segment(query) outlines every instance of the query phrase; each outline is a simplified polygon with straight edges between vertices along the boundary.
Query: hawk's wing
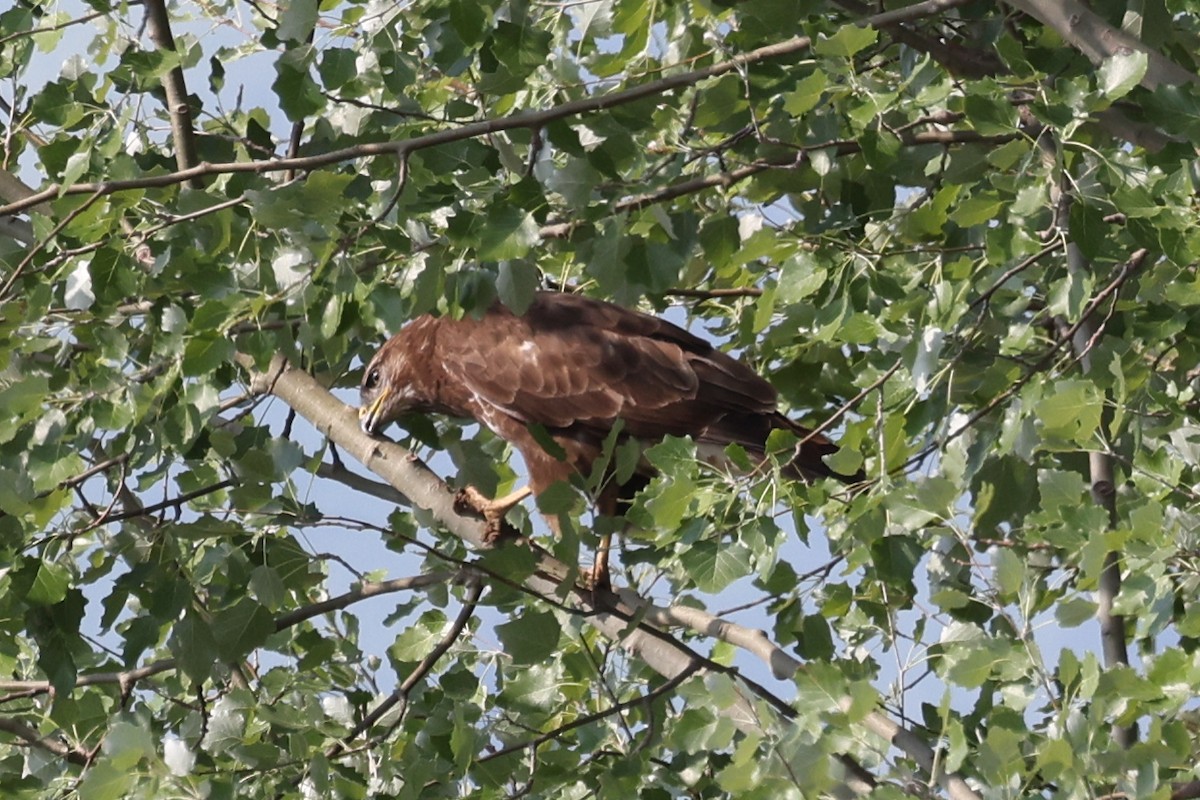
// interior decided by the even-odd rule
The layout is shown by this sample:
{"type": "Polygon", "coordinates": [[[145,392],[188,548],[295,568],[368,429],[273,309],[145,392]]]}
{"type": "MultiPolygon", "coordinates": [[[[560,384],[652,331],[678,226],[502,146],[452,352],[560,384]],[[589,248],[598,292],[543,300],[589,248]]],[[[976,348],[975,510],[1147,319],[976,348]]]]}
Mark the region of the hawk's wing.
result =
{"type": "MultiPolygon", "coordinates": [[[[704,432],[726,417],[774,415],[777,396],[772,386],[747,367],[710,346],[707,342],[663,320],[574,295],[541,293],[521,318],[499,305],[478,320],[462,320],[438,344],[444,367],[451,376],[462,381],[479,401],[527,424],[534,423],[551,428],[588,428],[602,437],[620,417],[627,432],[636,437],[655,438],[670,434],[703,437],[704,432]]],[[[747,443],[761,448],[763,437],[747,443]]],[[[726,443],[740,439],[719,436],[726,443]]]]}

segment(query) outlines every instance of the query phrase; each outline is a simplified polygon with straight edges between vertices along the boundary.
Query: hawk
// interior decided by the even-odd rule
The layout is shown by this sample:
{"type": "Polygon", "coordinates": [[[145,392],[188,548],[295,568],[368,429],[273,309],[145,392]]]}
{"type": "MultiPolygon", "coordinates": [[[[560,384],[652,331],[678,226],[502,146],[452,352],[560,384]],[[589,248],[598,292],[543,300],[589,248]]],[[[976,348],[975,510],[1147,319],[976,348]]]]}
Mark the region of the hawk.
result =
{"type": "MultiPolygon", "coordinates": [[[[838,448],[830,440],[794,422],[778,411],[776,389],[749,367],[673,323],[602,301],[568,293],[539,292],[520,316],[497,301],[480,317],[418,317],[385,343],[368,363],[361,385],[360,425],[372,436],[406,413],[435,413],[475,420],[518,448],[527,465],[530,485],[508,497],[476,505],[495,524],[517,502],[577,473],[588,476],[618,421],[621,435],[649,444],[668,436],[691,436],[702,459],[723,462],[726,447],[737,443],[754,459],[764,460],[768,435],[781,428],[802,439],[785,471],[798,478],[832,477],[850,484],[862,480],[864,474],[840,475],[822,460],[838,448]],[[557,448],[544,446],[547,434],[557,448]]],[[[596,503],[601,513],[615,514],[618,506],[646,483],[650,466],[644,464],[625,486],[606,485],[596,503]]],[[[592,575],[594,585],[607,585],[607,541],[602,540],[592,575]]]]}

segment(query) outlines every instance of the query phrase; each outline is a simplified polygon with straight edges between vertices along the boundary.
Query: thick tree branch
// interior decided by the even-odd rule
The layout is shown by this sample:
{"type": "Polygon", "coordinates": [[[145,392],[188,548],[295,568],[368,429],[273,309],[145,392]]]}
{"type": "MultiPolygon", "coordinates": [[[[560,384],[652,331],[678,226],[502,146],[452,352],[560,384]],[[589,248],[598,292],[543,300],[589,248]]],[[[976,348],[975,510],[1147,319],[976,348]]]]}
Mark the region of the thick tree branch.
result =
{"type": "MultiPolygon", "coordinates": [[[[1129,665],[1127,642],[1128,635],[1124,617],[1114,612],[1114,604],[1122,585],[1121,556],[1117,551],[1107,552],[1097,588],[1097,616],[1100,625],[1102,649],[1106,667],[1110,669],[1129,665]]],[[[1112,457],[1106,452],[1094,449],[1088,452],[1090,493],[1094,503],[1106,511],[1109,530],[1116,529],[1119,520],[1116,502],[1116,487],[1112,457]]],[[[1093,366],[1090,351],[1099,332],[1093,318],[1087,318],[1073,332],[1071,342],[1083,374],[1091,374],[1093,366]]],[[[1113,725],[1113,739],[1126,750],[1137,742],[1137,725],[1113,725]]],[[[1068,270],[1079,275],[1086,270],[1084,257],[1073,242],[1068,247],[1068,270]]],[[[1101,433],[1107,442],[1107,420],[1110,414],[1104,414],[1101,421],[1101,433]]]]}
{"type": "MultiPolygon", "coordinates": [[[[1038,125],[1031,128],[1049,174],[1057,176],[1050,186],[1050,194],[1055,210],[1053,234],[1066,244],[1067,272],[1081,282],[1094,272],[1078,245],[1070,239],[1068,220],[1075,199],[1071,177],[1060,164],[1057,141],[1038,125]]],[[[1114,551],[1106,553],[1097,588],[1097,613],[1106,668],[1128,667],[1127,632],[1124,618],[1113,612],[1115,600],[1121,589],[1122,579],[1120,554],[1114,551]]],[[[1110,455],[1098,449],[1088,451],[1090,485],[1093,501],[1107,512],[1107,529],[1114,530],[1118,521],[1113,461],[1110,455]]],[[[1091,350],[1101,333],[1103,324],[1097,325],[1094,314],[1087,313],[1074,325],[1068,327],[1064,319],[1056,319],[1056,324],[1063,329],[1060,340],[1069,342],[1084,375],[1092,373],[1091,350]]],[[[1113,739],[1126,750],[1136,744],[1137,730],[1135,725],[1114,724],[1112,730],[1113,739]]],[[[1105,411],[1100,421],[1099,434],[1108,442],[1107,420],[1111,415],[1105,411]]]]}
{"type": "MultiPolygon", "coordinates": [[[[164,75],[162,85],[166,95],[177,167],[185,171],[199,163],[195,140],[192,115],[187,88],[181,65],[177,64],[164,75]]],[[[159,49],[167,53],[178,54],[170,26],[170,21],[164,0],[145,0],[147,27],[150,38],[159,49]]],[[[186,181],[191,188],[200,189],[204,186],[198,176],[193,176],[186,181]]]]}
{"type": "MultiPolygon", "coordinates": [[[[902,24],[913,18],[902,14],[906,8],[893,12],[891,17],[887,13],[874,16],[873,26],[887,32],[894,40],[920,52],[928,54],[953,74],[968,78],[978,78],[1009,73],[1006,66],[993,49],[982,49],[973,44],[965,45],[920,33],[902,24]]],[[[1096,124],[1110,135],[1154,152],[1161,150],[1171,139],[1159,129],[1151,125],[1133,120],[1116,108],[1108,108],[1095,114],[1096,124]]],[[[861,15],[867,14],[871,7],[857,0],[834,0],[838,5],[861,15]]],[[[960,3],[946,2],[944,11],[960,3]]]]}
{"type": "Polygon", "coordinates": [[[34,233],[32,225],[24,220],[11,218],[0,218],[0,237],[12,239],[25,244],[33,243],[34,238],[34,233]]]}
{"type": "MultiPolygon", "coordinates": [[[[945,0],[939,3],[917,5],[936,5],[936,11],[923,13],[915,17],[906,13],[908,7],[874,16],[872,26],[886,32],[895,40],[920,52],[928,53],[953,74],[966,78],[980,78],[997,74],[1005,69],[1004,63],[993,50],[964,46],[955,42],[924,34],[907,27],[904,23],[967,4],[961,0],[945,0]]],[[[836,4],[858,15],[866,16],[872,7],[857,0],[835,0],[836,4]]]]}
{"type": "Polygon", "coordinates": [[[1148,47],[1134,35],[1110,25],[1087,5],[1079,0],[1007,0],[1009,4],[1056,31],[1062,38],[1082,53],[1096,65],[1125,51],[1137,51],[1145,53],[1148,58],[1147,70],[1140,83],[1145,88],[1153,90],[1162,85],[1181,85],[1200,81],[1200,77],[1148,47]]]}

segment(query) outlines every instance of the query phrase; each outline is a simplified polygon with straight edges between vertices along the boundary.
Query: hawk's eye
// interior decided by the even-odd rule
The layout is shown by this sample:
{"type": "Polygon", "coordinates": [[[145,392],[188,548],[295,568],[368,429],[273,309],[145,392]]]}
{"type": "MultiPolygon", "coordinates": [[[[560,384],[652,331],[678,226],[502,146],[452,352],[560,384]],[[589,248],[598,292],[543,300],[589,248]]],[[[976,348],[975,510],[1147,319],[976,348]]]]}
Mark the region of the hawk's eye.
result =
{"type": "Polygon", "coordinates": [[[377,367],[371,369],[366,376],[363,385],[363,389],[368,390],[373,390],[378,386],[380,379],[380,372],[377,367]]]}

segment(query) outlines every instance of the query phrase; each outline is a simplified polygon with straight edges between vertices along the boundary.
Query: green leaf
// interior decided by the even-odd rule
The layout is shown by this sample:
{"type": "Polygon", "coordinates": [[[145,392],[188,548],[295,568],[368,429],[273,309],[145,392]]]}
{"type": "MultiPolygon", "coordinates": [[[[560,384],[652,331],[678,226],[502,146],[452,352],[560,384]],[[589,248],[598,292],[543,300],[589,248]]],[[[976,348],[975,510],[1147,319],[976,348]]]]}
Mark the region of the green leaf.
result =
{"type": "Polygon", "coordinates": [[[137,776],[130,770],[119,768],[106,760],[101,760],[89,768],[80,783],[77,792],[80,800],[117,800],[126,796],[127,791],[132,787],[137,776]]]}
{"type": "Polygon", "coordinates": [[[502,203],[491,206],[477,237],[477,257],[485,261],[502,261],[506,259],[517,259],[526,255],[539,240],[539,228],[533,216],[516,207],[502,203]]]}
{"type": "Polygon", "coordinates": [[[66,567],[52,562],[43,562],[39,566],[34,582],[27,593],[26,598],[29,602],[39,605],[54,605],[64,599],[70,583],[70,573],[66,567]]]}
{"type": "Polygon", "coordinates": [[[275,632],[275,621],[265,607],[248,598],[244,598],[231,607],[223,609],[215,614],[212,621],[211,630],[216,643],[218,653],[223,661],[238,661],[265,643],[267,637],[275,632]]]}
{"type": "Polygon", "coordinates": [[[797,641],[796,649],[807,660],[828,660],[833,657],[835,651],[832,634],[829,624],[822,615],[804,615],[800,628],[796,631],[797,641]]]}
{"type": "Polygon", "coordinates": [[[276,32],[280,40],[298,43],[304,43],[312,34],[317,21],[318,7],[318,0],[292,0],[279,9],[276,32]]]}
{"type": "Polygon", "coordinates": [[[1010,133],[1016,128],[1018,120],[1017,111],[1003,94],[998,93],[993,95],[971,94],[964,99],[964,109],[973,126],[983,135],[992,135],[1010,133]]]}
{"type": "Polygon", "coordinates": [[[1101,91],[1109,100],[1116,100],[1126,95],[1141,82],[1148,68],[1148,53],[1130,48],[1121,48],[1117,54],[1105,59],[1099,69],[1098,74],[1101,91]]]}
{"type": "Polygon", "coordinates": [[[872,28],[853,24],[848,24],[840,27],[838,31],[831,37],[821,35],[813,42],[812,49],[817,55],[839,58],[848,58],[852,56],[875,43],[879,32],[872,28]]]}
{"type": "Polygon", "coordinates": [[[524,665],[504,672],[501,694],[502,703],[518,710],[540,711],[548,709],[561,698],[561,669],[556,661],[549,664],[524,665]]]}
{"type": "Polygon", "coordinates": [[[1039,494],[1041,498],[1042,508],[1049,511],[1068,507],[1074,507],[1078,506],[1087,488],[1082,477],[1079,473],[1060,470],[1040,469],[1037,474],[1039,494]]]}
{"type": "Polygon", "coordinates": [[[799,81],[794,89],[785,95],[784,108],[787,113],[796,116],[800,116],[817,107],[829,82],[827,77],[821,70],[816,70],[809,75],[799,81]]]}
{"type": "Polygon", "coordinates": [[[719,269],[729,264],[740,244],[737,219],[729,215],[716,215],[702,221],[699,233],[699,240],[707,260],[714,268],[719,269]]]}
{"type": "Polygon", "coordinates": [[[888,535],[871,543],[871,556],[876,569],[884,580],[891,585],[909,591],[913,589],[913,579],[917,572],[917,568],[924,552],[918,543],[908,536],[898,535],[888,535]]]}
{"type": "Polygon", "coordinates": [[[501,302],[516,314],[523,314],[532,302],[540,282],[540,273],[536,267],[522,259],[515,261],[502,261],[499,266],[496,288],[501,302]]]}
{"type": "Polygon", "coordinates": [[[750,574],[750,550],[740,543],[718,543],[704,541],[694,544],[680,555],[680,560],[688,575],[699,589],[706,592],[719,592],[736,580],[750,574]]]}
{"type": "Polygon", "coordinates": [[[103,752],[111,764],[121,769],[131,769],[144,759],[155,758],[156,747],[146,726],[127,721],[118,721],[110,728],[103,742],[103,752]]]}
{"type": "Polygon", "coordinates": [[[496,633],[505,647],[507,653],[516,664],[532,664],[541,663],[558,650],[560,631],[560,625],[553,613],[532,611],[520,615],[509,622],[496,626],[496,633]]]}
{"type": "Polygon", "coordinates": [[[735,74],[727,74],[704,84],[700,87],[694,122],[699,127],[718,127],[728,123],[732,120],[739,120],[747,108],[744,85],[741,77],[735,74]]]}
{"type": "Polygon", "coordinates": [[[1085,598],[1077,597],[1073,598],[1066,598],[1058,602],[1055,608],[1055,618],[1059,625],[1065,628],[1073,628],[1095,619],[1097,611],[1096,603],[1085,598]]]}
{"type": "Polygon", "coordinates": [[[202,684],[207,680],[218,657],[216,643],[210,628],[195,612],[189,610],[180,621],[175,624],[168,642],[168,645],[185,675],[195,684],[202,684]]]}
{"type": "Polygon", "coordinates": [[[645,502],[645,508],[651,513],[654,527],[666,531],[675,530],[686,514],[696,492],[696,484],[692,481],[685,478],[657,482],[651,495],[645,502]]]}
{"type": "Polygon", "coordinates": [[[946,678],[950,683],[966,689],[979,688],[990,677],[995,660],[995,656],[987,646],[966,648],[956,647],[945,655],[946,671],[946,678]]]}
{"type": "Polygon", "coordinates": [[[266,608],[275,611],[279,610],[286,600],[286,588],[278,571],[265,565],[260,565],[252,571],[249,583],[249,587],[256,600],[266,608]]]}
{"type": "Polygon", "coordinates": [[[447,619],[440,610],[432,609],[422,614],[419,619],[400,634],[389,649],[389,654],[395,659],[402,662],[419,662],[433,649],[444,634],[447,619]]]}
{"type": "Polygon", "coordinates": [[[1015,598],[1024,580],[1025,574],[1025,565],[1017,555],[1009,548],[999,548],[993,556],[993,567],[997,584],[1003,598],[1010,601],[1015,598]]]}
{"type": "Polygon", "coordinates": [[[191,377],[208,374],[232,360],[234,349],[233,343],[227,338],[211,333],[197,336],[189,340],[185,348],[182,364],[183,375],[191,377]]]}
{"type": "Polygon", "coordinates": [[[336,47],[322,50],[318,71],[325,88],[332,91],[341,88],[357,76],[357,58],[354,50],[336,47]]]}
{"type": "Polygon", "coordinates": [[[91,152],[86,150],[73,154],[68,158],[60,183],[61,188],[60,193],[78,181],[79,179],[88,168],[90,164],[91,152]]]}
{"type": "Polygon", "coordinates": [[[1065,438],[1082,444],[1090,442],[1093,434],[1099,425],[1102,411],[1102,399],[1094,384],[1081,380],[1067,379],[1057,381],[1053,388],[1053,393],[1037,403],[1035,410],[1047,433],[1065,438]]]}
{"type": "Polygon", "coordinates": [[[291,122],[299,122],[315,114],[324,108],[325,100],[318,85],[308,73],[316,52],[311,45],[303,45],[285,51],[275,63],[276,78],[271,87],[278,98],[280,107],[291,122]]]}

